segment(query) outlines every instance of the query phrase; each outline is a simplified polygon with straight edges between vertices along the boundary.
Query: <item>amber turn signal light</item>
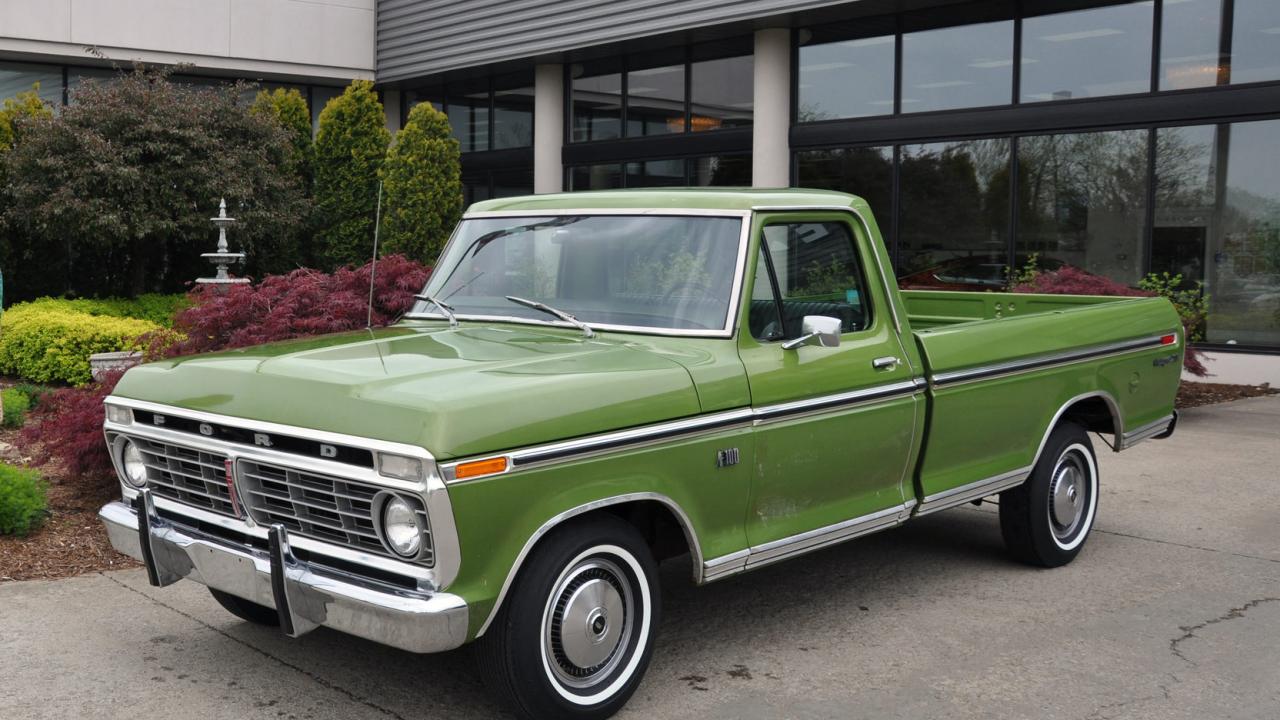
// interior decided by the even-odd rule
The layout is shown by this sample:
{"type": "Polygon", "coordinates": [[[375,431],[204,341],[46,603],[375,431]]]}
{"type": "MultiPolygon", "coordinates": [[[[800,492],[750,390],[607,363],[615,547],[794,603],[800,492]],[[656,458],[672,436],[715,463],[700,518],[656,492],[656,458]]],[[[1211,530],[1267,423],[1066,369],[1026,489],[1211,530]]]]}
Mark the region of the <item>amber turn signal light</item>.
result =
{"type": "Polygon", "coordinates": [[[462,479],[494,474],[504,472],[507,468],[508,462],[506,456],[463,463],[456,466],[454,475],[456,479],[462,479]]]}

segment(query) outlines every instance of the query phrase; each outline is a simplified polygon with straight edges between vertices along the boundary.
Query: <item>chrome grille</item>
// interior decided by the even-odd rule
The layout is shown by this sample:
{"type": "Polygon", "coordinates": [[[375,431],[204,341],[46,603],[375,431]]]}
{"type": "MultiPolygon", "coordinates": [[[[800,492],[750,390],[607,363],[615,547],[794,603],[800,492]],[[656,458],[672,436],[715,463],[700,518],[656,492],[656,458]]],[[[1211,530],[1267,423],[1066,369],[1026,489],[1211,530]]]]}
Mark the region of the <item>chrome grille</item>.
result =
{"type": "MultiPolygon", "coordinates": [[[[376,494],[385,488],[346,479],[242,459],[238,463],[238,477],[242,495],[241,500],[254,521],[266,525],[279,522],[292,532],[319,540],[341,544],[378,555],[399,558],[385,549],[375,529],[372,514],[372,502],[376,494]]],[[[429,527],[426,511],[419,498],[401,493],[402,498],[414,505],[425,527],[429,527]]],[[[418,563],[430,565],[433,559],[430,532],[423,538],[425,550],[418,563]]]]}
{"type": "Polygon", "coordinates": [[[237,514],[232,504],[226,480],[225,460],[223,456],[183,447],[140,438],[132,438],[142,455],[147,471],[148,485],[156,495],[197,507],[233,517],[237,514]]]}

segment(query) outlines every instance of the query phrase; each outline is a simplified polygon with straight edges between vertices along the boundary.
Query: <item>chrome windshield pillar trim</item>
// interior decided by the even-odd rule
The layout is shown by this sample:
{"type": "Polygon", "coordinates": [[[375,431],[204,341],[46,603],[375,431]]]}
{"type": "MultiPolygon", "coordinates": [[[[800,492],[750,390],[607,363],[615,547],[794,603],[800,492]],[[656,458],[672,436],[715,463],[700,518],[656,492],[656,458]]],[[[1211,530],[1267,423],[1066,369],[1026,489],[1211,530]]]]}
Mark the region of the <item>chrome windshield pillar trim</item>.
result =
{"type": "Polygon", "coordinates": [[[1128,449],[1143,441],[1160,435],[1171,430],[1176,420],[1176,413],[1172,413],[1157,420],[1124,433],[1118,449],[1128,449]]]}
{"type": "Polygon", "coordinates": [[[1167,346],[1160,344],[1165,334],[1103,344],[1069,351],[1043,354],[1017,360],[990,365],[943,372],[931,375],[931,383],[936,387],[949,386],[1007,376],[1062,365],[1167,346]]]}
{"type": "MultiPolygon", "coordinates": [[[[428,513],[435,561],[430,567],[378,556],[319,540],[297,536],[289,538],[295,548],[414,578],[430,589],[443,590],[451,584],[460,570],[461,555],[455,520],[446,485],[432,453],[418,446],[247,419],[112,396],[106,402],[130,408],[264,432],[294,436],[418,458],[423,462],[427,477],[420,481],[407,481],[380,475],[373,469],[216,439],[190,433],[136,423],[128,424],[104,423],[104,433],[139,437],[224,455],[234,461],[233,467],[238,467],[240,460],[258,461],[283,467],[348,479],[413,493],[421,498],[428,513]]],[[[246,536],[267,539],[267,529],[256,524],[250,518],[234,519],[157,496],[156,507],[199,520],[213,523],[246,536]]],[[[121,481],[122,493],[127,500],[136,497],[137,491],[121,481]]],[[[118,474],[122,470],[113,456],[118,474]]]]}
{"type": "Polygon", "coordinates": [[[703,584],[704,565],[701,548],[695,531],[687,514],[675,501],[665,495],[652,492],[633,492],[601,499],[565,510],[544,522],[527,540],[509,569],[489,614],[474,637],[479,638],[485,633],[500,609],[510,587],[528,555],[539,540],[549,532],[570,518],[609,506],[638,501],[656,501],[671,511],[677,518],[690,549],[695,584],[703,584]]]}
{"type": "Polygon", "coordinates": [[[282,621],[287,619],[286,632],[295,636],[321,625],[414,653],[439,652],[454,649],[466,641],[469,609],[462,597],[443,592],[413,591],[374,582],[363,583],[326,572],[290,556],[287,534],[281,532],[271,552],[242,547],[185,526],[176,525],[158,517],[149,524],[141,522],[139,514],[127,504],[119,501],[106,504],[99,513],[115,550],[142,560],[140,527],[148,527],[148,540],[160,573],[190,580],[282,612],[282,621]]]}

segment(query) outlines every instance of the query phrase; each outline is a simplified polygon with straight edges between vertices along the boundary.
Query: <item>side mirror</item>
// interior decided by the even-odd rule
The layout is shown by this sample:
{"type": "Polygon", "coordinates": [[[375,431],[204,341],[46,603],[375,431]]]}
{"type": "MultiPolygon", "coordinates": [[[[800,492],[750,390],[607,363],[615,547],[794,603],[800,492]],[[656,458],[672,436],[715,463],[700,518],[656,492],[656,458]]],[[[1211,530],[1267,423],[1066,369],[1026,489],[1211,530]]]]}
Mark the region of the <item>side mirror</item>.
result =
{"type": "Polygon", "coordinates": [[[806,345],[813,345],[823,347],[839,347],[842,324],[841,319],[825,316],[804,316],[802,324],[802,335],[783,344],[782,349],[789,350],[806,345]]]}

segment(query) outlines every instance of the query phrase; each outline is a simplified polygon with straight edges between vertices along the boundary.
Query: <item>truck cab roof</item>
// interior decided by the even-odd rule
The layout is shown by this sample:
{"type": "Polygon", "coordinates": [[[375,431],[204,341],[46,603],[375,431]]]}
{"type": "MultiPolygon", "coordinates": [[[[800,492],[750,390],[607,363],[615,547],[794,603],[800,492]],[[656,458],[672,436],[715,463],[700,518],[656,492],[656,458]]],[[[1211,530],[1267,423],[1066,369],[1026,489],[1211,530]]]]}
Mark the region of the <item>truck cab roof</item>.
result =
{"type": "Polygon", "coordinates": [[[528,212],[533,213],[551,211],[608,209],[665,210],[719,210],[748,211],[759,208],[810,208],[814,207],[865,208],[867,203],[860,197],[841,192],[796,188],[759,189],[755,188],[647,188],[546,194],[486,200],[471,205],[467,214],[495,212],[528,212]]]}

